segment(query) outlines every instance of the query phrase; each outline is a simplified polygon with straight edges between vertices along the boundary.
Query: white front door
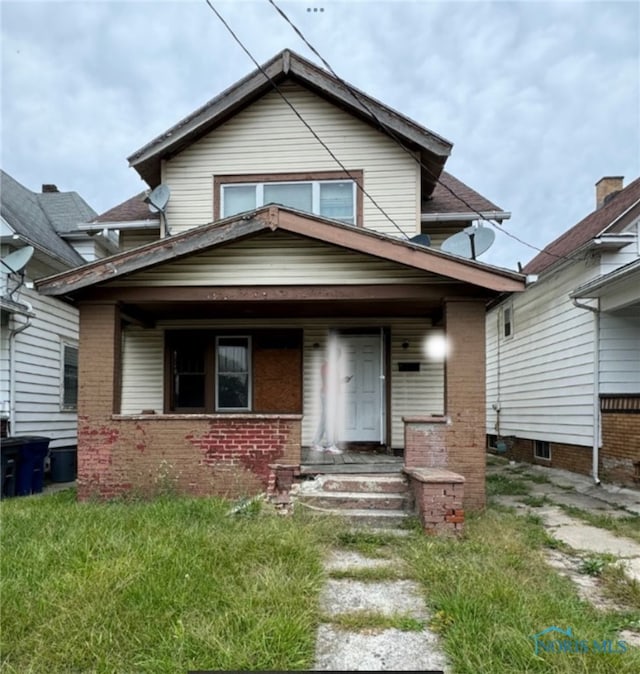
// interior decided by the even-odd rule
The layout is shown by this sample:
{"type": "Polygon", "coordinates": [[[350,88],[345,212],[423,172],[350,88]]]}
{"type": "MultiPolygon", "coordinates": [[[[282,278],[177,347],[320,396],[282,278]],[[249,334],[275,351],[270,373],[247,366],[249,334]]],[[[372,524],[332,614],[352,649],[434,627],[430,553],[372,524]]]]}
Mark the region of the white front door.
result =
{"type": "Polygon", "coordinates": [[[348,442],[382,442],[384,425],[383,383],[381,335],[341,335],[339,339],[342,352],[341,365],[341,399],[343,415],[341,435],[340,440],[348,442]]]}

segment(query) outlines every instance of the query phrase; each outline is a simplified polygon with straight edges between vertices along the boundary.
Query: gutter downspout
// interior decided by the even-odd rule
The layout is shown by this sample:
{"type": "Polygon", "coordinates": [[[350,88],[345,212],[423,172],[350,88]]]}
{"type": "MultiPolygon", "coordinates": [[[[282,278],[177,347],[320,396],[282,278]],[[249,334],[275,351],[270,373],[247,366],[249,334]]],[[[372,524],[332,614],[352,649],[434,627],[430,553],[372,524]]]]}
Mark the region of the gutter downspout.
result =
{"type": "Polygon", "coordinates": [[[578,308],[587,310],[593,312],[594,322],[594,380],[593,403],[593,418],[594,416],[593,431],[592,460],[592,471],[594,483],[598,485],[602,484],[599,478],[599,451],[601,427],[600,422],[599,380],[600,354],[600,309],[599,298],[596,298],[596,307],[580,303],[576,298],[572,298],[573,305],[578,308]]]}
{"type": "MultiPolygon", "coordinates": [[[[9,436],[13,436],[15,429],[15,416],[16,412],[15,405],[16,386],[15,363],[15,337],[20,333],[29,328],[32,324],[30,315],[26,314],[27,318],[26,322],[11,331],[9,337],[9,383],[10,387],[9,432],[9,436]]],[[[33,314],[33,307],[29,302],[23,301],[22,303],[28,308],[29,314],[33,314]]]]}

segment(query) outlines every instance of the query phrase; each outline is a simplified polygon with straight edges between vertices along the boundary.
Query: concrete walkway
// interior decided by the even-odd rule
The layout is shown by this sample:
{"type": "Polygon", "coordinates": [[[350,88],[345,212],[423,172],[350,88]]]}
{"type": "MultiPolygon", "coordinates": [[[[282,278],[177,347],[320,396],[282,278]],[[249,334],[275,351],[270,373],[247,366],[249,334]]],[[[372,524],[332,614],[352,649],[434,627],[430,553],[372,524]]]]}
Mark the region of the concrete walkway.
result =
{"type": "MultiPolygon", "coordinates": [[[[320,597],[321,609],[329,621],[320,625],[317,635],[314,671],[389,671],[393,670],[414,671],[440,671],[448,674],[451,670],[441,649],[437,635],[426,626],[430,617],[422,597],[420,586],[412,581],[402,579],[379,582],[365,582],[354,579],[341,578],[328,581],[320,597]],[[407,631],[396,629],[375,629],[371,628],[356,630],[344,629],[330,621],[332,617],[337,621],[342,615],[360,612],[390,616],[402,616],[424,624],[423,629],[407,631]]],[[[358,553],[334,549],[325,561],[326,571],[348,571],[378,567],[384,567],[397,570],[402,568],[402,561],[398,559],[377,559],[365,557],[358,553]]]]}
{"type": "Polygon", "coordinates": [[[503,475],[508,478],[525,482],[529,489],[528,495],[496,496],[492,498],[498,503],[540,516],[552,536],[579,552],[595,554],[609,554],[618,557],[628,576],[640,582],[640,544],[634,540],[616,535],[609,530],[588,524],[581,519],[569,515],[560,506],[570,506],[609,518],[638,517],[638,525],[640,529],[640,491],[606,484],[595,485],[591,478],[565,471],[522,463],[497,462],[491,461],[487,468],[487,475],[503,475]],[[530,505],[532,499],[539,499],[542,505],[536,508],[530,505]]]}

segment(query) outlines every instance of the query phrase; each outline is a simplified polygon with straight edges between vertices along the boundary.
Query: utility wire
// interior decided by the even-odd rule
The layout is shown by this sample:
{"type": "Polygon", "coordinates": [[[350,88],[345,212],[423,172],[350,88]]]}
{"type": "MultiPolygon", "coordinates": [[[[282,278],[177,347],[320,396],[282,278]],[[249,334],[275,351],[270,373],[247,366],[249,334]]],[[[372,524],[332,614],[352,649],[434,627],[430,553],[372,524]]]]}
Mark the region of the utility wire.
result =
{"type": "Polygon", "coordinates": [[[403,237],[409,240],[409,237],[391,217],[386,212],[355,178],[333,152],[308,123],[258,62],[214,6],[210,0],[205,0],[206,3],[214,13],[237,43],[269,82],[275,90],[298,118],[352,181],[390,223],[401,233],[403,237]]]}
{"type": "Polygon", "coordinates": [[[559,259],[570,260],[576,260],[581,258],[558,255],[535,246],[504,230],[498,222],[484,217],[482,213],[476,209],[450,187],[440,180],[439,176],[435,175],[417,156],[402,143],[393,130],[380,121],[368,104],[356,92],[351,85],[340,77],[326,60],[307,39],[297,26],[293,23],[282,9],[278,6],[274,0],[267,0],[273,7],[290,26],[305,44],[320,60],[329,71],[346,89],[356,101],[364,108],[383,131],[407,153],[439,184],[482,220],[490,223],[494,228],[520,243],[534,250],[559,259]]]}

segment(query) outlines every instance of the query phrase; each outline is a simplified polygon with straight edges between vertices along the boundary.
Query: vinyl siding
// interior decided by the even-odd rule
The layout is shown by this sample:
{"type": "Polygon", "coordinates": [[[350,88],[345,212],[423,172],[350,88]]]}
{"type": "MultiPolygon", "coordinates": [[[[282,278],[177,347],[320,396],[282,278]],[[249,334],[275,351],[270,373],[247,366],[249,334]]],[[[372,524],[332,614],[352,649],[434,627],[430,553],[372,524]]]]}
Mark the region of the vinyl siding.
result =
{"type": "MultiPolygon", "coordinates": [[[[366,320],[338,320],[331,323],[331,328],[391,326],[391,372],[386,375],[391,377],[392,445],[399,448],[404,446],[404,430],[401,416],[415,414],[443,413],[444,364],[427,357],[423,345],[428,335],[441,332],[422,320],[388,320],[381,318],[366,320]],[[422,364],[420,372],[399,373],[397,363],[406,360],[418,361],[422,364]],[[405,351],[401,345],[404,340],[410,341],[410,348],[405,351]]],[[[239,331],[262,327],[279,327],[272,321],[205,322],[176,322],[150,330],[128,327],[123,336],[122,414],[138,414],[144,409],[163,410],[164,329],[184,327],[233,328],[239,331]]],[[[316,429],[318,413],[319,368],[327,341],[329,325],[323,320],[293,320],[287,321],[287,327],[304,327],[303,362],[303,444],[310,444],[316,429]]]]}
{"type": "MultiPolygon", "coordinates": [[[[273,92],[266,95],[212,132],[200,139],[163,165],[162,180],[172,189],[166,217],[173,233],[213,221],[213,176],[218,175],[327,171],[338,171],[342,169],[298,118],[277,93],[273,92]]],[[[280,87],[287,98],[348,171],[363,170],[365,190],[401,229],[410,236],[419,231],[419,164],[388,137],[296,84],[289,83],[280,87]]],[[[366,227],[395,236],[400,232],[365,194],[364,199],[364,223],[366,227]]]]}
{"type": "Polygon", "coordinates": [[[160,265],[113,282],[108,285],[146,286],[203,285],[221,286],[228,285],[234,286],[315,284],[402,283],[426,283],[435,281],[435,275],[312,240],[282,232],[276,232],[257,236],[175,261],[160,265]]]}
{"type": "Polygon", "coordinates": [[[521,294],[514,296],[487,314],[487,433],[591,446],[593,429],[593,406],[594,354],[593,338],[594,320],[591,312],[575,307],[569,298],[569,293],[595,276],[598,270],[597,265],[580,262],[544,278],[521,294]],[[509,339],[502,336],[501,316],[504,306],[512,302],[514,333],[509,339]],[[499,425],[494,407],[500,404],[499,425]]]}
{"type": "Polygon", "coordinates": [[[123,230],[120,232],[119,245],[122,251],[129,250],[156,241],[160,238],[159,230],[147,230],[131,231],[123,230]]]}
{"type": "Polygon", "coordinates": [[[615,315],[602,313],[600,323],[600,392],[604,394],[613,394],[640,393],[640,317],[636,316],[615,315]]]}
{"type": "MultiPolygon", "coordinates": [[[[78,330],[78,315],[76,309],[58,300],[43,297],[31,290],[23,290],[20,300],[31,302],[35,316],[31,321],[31,326],[15,336],[15,374],[16,378],[15,393],[15,428],[11,430],[13,435],[41,435],[51,438],[50,447],[73,446],[77,441],[77,416],[75,411],[62,411],[61,406],[62,384],[62,342],[77,346],[78,330]]],[[[9,400],[9,390],[8,333],[3,337],[2,362],[3,400],[9,400]]],[[[12,322],[2,333],[7,333],[17,324],[12,322]]]]}

